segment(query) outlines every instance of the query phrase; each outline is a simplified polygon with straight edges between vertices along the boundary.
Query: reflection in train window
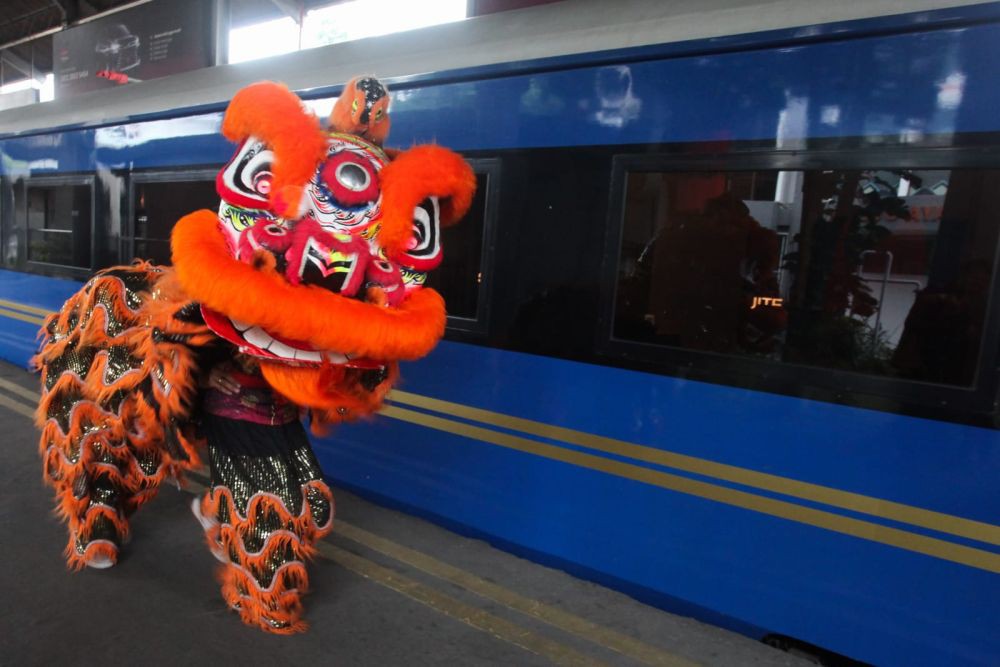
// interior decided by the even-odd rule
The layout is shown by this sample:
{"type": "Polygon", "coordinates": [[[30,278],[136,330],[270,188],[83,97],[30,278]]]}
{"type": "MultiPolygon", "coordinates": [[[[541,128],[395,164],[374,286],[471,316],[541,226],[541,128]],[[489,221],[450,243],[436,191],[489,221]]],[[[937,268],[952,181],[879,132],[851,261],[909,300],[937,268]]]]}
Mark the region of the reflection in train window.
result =
{"type": "Polygon", "coordinates": [[[132,193],[133,211],[132,215],[133,227],[132,232],[134,244],[133,255],[163,265],[170,265],[170,234],[174,224],[183,216],[200,209],[217,210],[220,200],[215,188],[214,175],[207,171],[205,176],[186,179],[177,175],[152,175],[156,180],[145,180],[150,174],[134,180],[132,193]],[[167,176],[173,180],[159,180],[167,176]]]}
{"type": "Polygon", "coordinates": [[[92,263],[91,243],[93,220],[93,194],[91,184],[37,185],[29,183],[26,190],[28,261],[34,262],[89,269],[92,263]]]}
{"type": "Polygon", "coordinates": [[[704,172],[634,172],[627,173],[623,228],[618,265],[613,336],[619,340],[690,350],[730,354],[962,386],[974,384],[999,227],[987,200],[1000,186],[1000,170],[861,170],[704,172]]]}
{"type": "Polygon", "coordinates": [[[477,189],[469,210],[459,223],[442,229],[442,245],[444,258],[440,266],[428,274],[427,285],[440,292],[445,299],[449,320],[449,328],[471,331],[485,329],[486,322],[483,286],[488,285],[489,257],[483,254],[489,239],[492,199],[490,192],[498,176],[499,161],[491,159],[469,161],[476,172],[477,189]]]}

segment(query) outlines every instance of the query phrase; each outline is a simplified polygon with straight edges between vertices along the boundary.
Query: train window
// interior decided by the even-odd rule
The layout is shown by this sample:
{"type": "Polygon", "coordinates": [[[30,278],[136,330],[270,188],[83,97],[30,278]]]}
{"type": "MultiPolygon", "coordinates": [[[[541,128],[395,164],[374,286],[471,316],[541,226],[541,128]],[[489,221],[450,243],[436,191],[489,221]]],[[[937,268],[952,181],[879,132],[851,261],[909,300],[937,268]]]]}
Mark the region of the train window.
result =
{"type": "Polygon", "coordinates": [[[28,244],[27,261],[32,262],[87,269],[92,265],[92,238],[94,217],[93,204],[93,186],[89,183],[59,184],[38,184],[29,182],[25,188],[28,244]]]}
{"type": "MultiPolygon", "coordinates": [[[[450,328],[475,332],[485,326],[486,307],[483,286],[488,284],[490,269],[488,248],[491,242],[493,190],[498,180],[499,161],[485,159],[470,161],[477,175],[477,192],[469,211],[461,223],[442,230],[442,244],[445,250],[442,266],[429,274],[428,284],[441,292],[447,302],[450,328]]],[[[180,217],[200,208],[217,209],[219,200],[215,187],[216,170],[133,174],[131,189],[131,229],[123,235],[123,240],[131,245],[126,254],[166,265],[170,263],[169,237],[173,226],[180,217]]]]}
{"type": "Polygon", "coordinates": [[[618,255],[611,339],[638,344],[635,349],[670,348],[730,355],[966,387],[973,386],[985,324],[999,227],[988,201],[1000,186],[1000,170],[966,169],[834,169],[799,171],[759,170],[733,171],[627,171],[624,180],[623,223],[618,255]]]}
{"type": "Polygon", "coordinates": [[[477,190],[469,211],[460,223],[442,230],[442,244],[444,251],[444,258],[440,267],[429,273],[427,284],[440,292],[445,299],[449,316],[448,323],[450,329],[465,331],[484,331],[486,326],[486,298],[491,266],[492,224],[495,196],[492,192],[499,180],[499,161],[490,159],[470,160],[477,177],[477,190]]]}
{"type": "Polygon", "coordinates": [[[133,176],[131,191],[131,233],[123,235],[126,241],[131,240],[132,244],[129,255],[163,265],[170,265],[170,232],[178,219],[196,210],[205,208],[216,210],[219,204],[219,198],[215,188],[215,171],[198,171],[188,172],[152,173],[137,174],[133,176]]]}

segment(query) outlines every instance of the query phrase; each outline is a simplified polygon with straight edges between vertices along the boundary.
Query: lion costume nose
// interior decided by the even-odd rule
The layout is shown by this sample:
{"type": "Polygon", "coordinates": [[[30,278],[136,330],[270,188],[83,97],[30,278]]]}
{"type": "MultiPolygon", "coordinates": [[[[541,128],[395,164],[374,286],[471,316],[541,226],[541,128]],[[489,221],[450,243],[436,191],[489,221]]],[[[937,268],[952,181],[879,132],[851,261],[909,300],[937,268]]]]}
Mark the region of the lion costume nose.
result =
{"type": "Polygon", "coordinates": [[[240,260],[254,264],[264,251],[274,258],[274,268],[283,274],[288,282],[294,285],[312,285],[348,297],[365,300],[368,288],[377,287],[383,292],[379,300],[395,306],[403,296],[404,291],[400,269],[393,263],[373,254],[370,244],[359,236],[328,231],[311,218],[304,218],[293,225],[259,224],[245,230],[240,241],[240,260]]]}

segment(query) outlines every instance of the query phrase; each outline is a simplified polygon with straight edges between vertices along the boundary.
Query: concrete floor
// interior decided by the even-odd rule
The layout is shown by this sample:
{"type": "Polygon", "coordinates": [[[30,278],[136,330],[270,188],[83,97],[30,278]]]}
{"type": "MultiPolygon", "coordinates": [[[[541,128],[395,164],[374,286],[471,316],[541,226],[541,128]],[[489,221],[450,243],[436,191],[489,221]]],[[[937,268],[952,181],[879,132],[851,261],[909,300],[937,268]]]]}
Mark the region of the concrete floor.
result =
{"type": "Polygon", "coordinates": [[[484,542],[463,538],[422,520],[378,506],[336,488],[337,526],[310,570],[312,593],[305,599],[311,631],[294,637],[273,636],[243,626],[221,601],[213,576],[214,561],[203,545],[201,530],[187,509],[198,478],[186,492],[167,487],[133,519],[133,537],[118,565],[106,571],[67,572],[61,555],[66,531],[50,514],[51,492],[42,485],[36,432],[29,418],[38,379],[14,366],[0,363],[0,427],[5,436],[0,455],[6,485],[0,497],[0,532],[4,555],[0,575],[0,665],[268,665],[291,664],[398,665],[642,665],[797,665],[805,662],[739,635],[651,608],[623,595],[494,549],[484,542]]]}

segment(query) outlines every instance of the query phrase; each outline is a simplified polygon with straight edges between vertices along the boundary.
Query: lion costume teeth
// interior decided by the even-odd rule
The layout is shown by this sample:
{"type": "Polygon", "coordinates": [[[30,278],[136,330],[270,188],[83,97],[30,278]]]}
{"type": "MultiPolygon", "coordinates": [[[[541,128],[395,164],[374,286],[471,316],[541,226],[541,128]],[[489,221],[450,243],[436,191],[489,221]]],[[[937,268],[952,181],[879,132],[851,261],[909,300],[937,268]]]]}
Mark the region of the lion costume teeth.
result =
{"type": "MultiPolygon", "coordinates": [[[[440,226],[458,222],[471,203],[476,177],[457,154],[433,144],[388,154],[380,147],[389,126],[387,90],[377,79],[352,79],[332,111],[329,132],[284,85],[264,81],[239,90],[225,113],[221,132],[239,146],[215,179],[222,202],[218,211],[196,211],[177,222],[171,237],[173,268],[142,263],[102,270],[45,323],[43,347],[33,361],[42,373],[42,396],[37,413],[45,478],[56,490],[57,510],[69,527],[68,562],[72,568],[113,566],[128,534],[130,514],[155,495],[161,482],[202,464],[196,422],[203,359],[214,349],[236,351],[259,371],[247,380],[252,391],[272,393],[283,406],[308,409],[314,431],[375,412],[398,376],[397,362],[425,356],[442,336],[446,319],[443,298],[423,285],[426,273],[441,263],[440,226]]],[[[287,450],[253,454],[247,466],[226,465],[230,454],[208,437],[214,483],[195,510],[213,552],[221,561],[224,599],[247,623],[275,633],[304,630],[299,594],[308,586],[304,563],[318,539],[332,528],[333,501],[306,439],[292,432],[287,450]],[[297,482],[275,487],[261,471],[278,467],[297,482]]]]}

